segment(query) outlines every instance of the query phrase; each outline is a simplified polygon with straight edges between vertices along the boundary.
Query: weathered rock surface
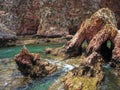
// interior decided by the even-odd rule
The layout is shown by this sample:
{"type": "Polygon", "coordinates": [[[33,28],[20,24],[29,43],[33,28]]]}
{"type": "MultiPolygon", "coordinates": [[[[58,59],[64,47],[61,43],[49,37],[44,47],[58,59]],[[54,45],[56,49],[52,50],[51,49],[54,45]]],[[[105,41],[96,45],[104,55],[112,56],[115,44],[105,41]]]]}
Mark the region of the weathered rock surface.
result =
{"type": "MultiPolygon", "coordinates": [[[[70,51],[74,52],[76,50],[80,50],[78,49],[82,46],[81,45],[85,39],[88,43],[88,48],[86,49],[89,49],[89,44],[91,47],[91,44],[95,49],[95,46],[93,44],[96,44],[96,43],[94,43],[93,42],[94,40],[94,42],[99,40],[100,41],[103,39],[106,39],[104,40],[108,39],[109,33],[110,32],[114,33],[113,34],[113,38],[114,36],[117,32],[116,25],[116,23],[114,15],[109,9],[105,8],[104,8],[102,9],[101,9],[91,16],[89,20],[88,18],[85,22],[84,21],[81,25],[79,30],[74,36],[67,44],[66,46],[66,50],[69,52],[70,51]],[[115,28],[115,29],[110,30],[112,29],[110,28],[115,28]],[[101,35],[106,35],[106,37],[104,36],[101,35]],[[114,32],[111,31],[113,30],[114,32]],[[102,39],[100,39],[101,37],[102,39]]],[[[99,45],[102,45],[98,43],[100,42],[97,43],[97,44],[99,45]]]]}
{"type": "Polygon", "coordinates": [[[22,35],[31,35],[36,34],[38,29],[40,17],[39,19],[39,0],[24,0],[16,1],[14,0],[13,2],[12,11],[15,15],[16,14],[17,17],[20,22],[20,26],[19,27],[17,30],[17,34],[22,35]]]}
{"type": "Polygon", "coordinates": [[[69,34],[72,35],[76,33],[76,32],[79,28],[79,26],[82,22],[83,21],[91,15],[97,10],[103,7],[107,7],[114,11],[115,15],[116,15],[118,27],[120,27],[120,19],[119,10],[120,4],[119,0],[108,0],[110,1],[104,0],[92,0],[88,1],[84,0],[71,0],[67,1],[61,0],[1,0],[0,3],[0,12],[2,12],[2,15],[0,15],[0,21],[7,26],[8,29],[13,30],[18,34],[25,35],[37,34],[43,37],[58,37],[65,36],[69,34]]]}
{"type": "MultiPolygon", "coordinates": [[[[80,48],[85,39],[88,43],[88,45],[86,49],[87,56],[86,59],[79,67],[75,68],[66,74],[64,78],[63,77],[63,81],[65,85],[65,89],[68,90],[97,90],[97,85],[99,85],[102,80],[104,76],[104,74],[102,68],[102,64],[105,62],[110,63],[110,64],[114,69],[116,71],[118,76],[120,73],[120,51],[119,53],[120,45],[120,34],[117,28],[116,29],[117,25],[114,14],[107,8],[103,8],[99,10],[88,19],[84,22],[82,24],[79,30],[73,37],[65,46],[66,52],[69,56],[75,56],[76,54],[81,52],[80,48]],[[108,39],[111,43],[111,45],[109,46],[107,46],[108,42],[107,43],[108,39]],[[90,83],[85,83],[88,82],[90,83]],[[107,53],[109,54],[106,54],[107,53]],[[94,80],[91,80],[92,79],[94,80]]],[[[80,55],[78,54],[77,55],[80,55]]]]}
{"type": "Polygon", "coordinates": [[[16,0],[18,1],[14,0],[3,0],[1,1],[0,2],[1,7],[0,10],[1,11],[5,13],[1,15],[0,20],[1,22],[7,26],[8,29],[9,27],[9,29],[14,31],[19,35],[29,35],[37,33],[37,31],[39,23],[39,0],[16,0]]]}
{"type": "Polygon", "coordinates": [[[4,24],[0,23],[0,47],[5,46],[7,46],[11,44],[11,45],[14,45],[16,40],[16,33],[8,29],[4,24]],[[12,43],[13,43],[14,44],[12,44],[12,43]]]}
{"type": "Polygon", "coordinates": [[[75,34],[79,27],[79,26],[84,19],[90,16],[90,14],[91,14],[99,8],[98,1],[93,0],[89,1],[81,0],[71,0],[67,1],[61,0],[56,0],[52,1],[41,1],[40,6],[40,23],[39,28],[37,34],[43,36],[50,37],[54,36],[55,37],[65,36],[69,34],[71,35],[75,34]],[[92,4],[94,1],[94,5],[92,4]]]}
{"type": "Polygon", "coordinates": [[[120,28],[120,8],[119,10],[120,6],[120,1],[118,0],[108,0],[110,1],[106,0],[101,0],[100,5],[100,7],[109,8],[114,12],[117,20],[117,26],[119,30],[120,28]]]}
{"type": "Polygon", "coordinates": [[[115,20],[114,14],[108,9],[106,8],[102,8],[104,9],[101,9],[91,16],[91,18],[86,20],[87,21],[83,22],[79,30],[75,35],[67,44],[65,48],[66,48],[67,53],[69,53],[73,55],[75,52],[80,53],[79,47],[80,49],[81,45],[85,39],[88,43],[88,47],[87,45],[86,51],[88,55],[93,54],[94,57],[94,52],[100,53],[103,57],[103,58],[107,59],[109,59],[107,58],[112,59],[110,58],[115,59],[119,62],[120,58],[119,60],[119,51],[118,51],[120,47],[118,46],[120,45],[119,42],[119,37],[120,39],[118,29],[116,28],[117,24],[115,20]],[[110,40],[111,42],[111,46],[109,49],[107,46],[107,41],[110,40]],[[104,53],[107,52],[111,54],[109,56],[104,53]],[[108,57],[111,56],[111,58],[108,57]]]}
{"type": "Polygon", "coordinates": [[[57,67],[53,65],[50,64],[50,63],[40,60],[40,58],[39,54],[30,53],[26,48],[27,47],[24,47],[19,54],[16,55],[14,59],[16,62],[18,66],[18,68],[21,72],[23,75],[33,77],[31,78],[35,78],[40,77],[40,78],[53,73],[55,70],[56,72],[57,67]]]}

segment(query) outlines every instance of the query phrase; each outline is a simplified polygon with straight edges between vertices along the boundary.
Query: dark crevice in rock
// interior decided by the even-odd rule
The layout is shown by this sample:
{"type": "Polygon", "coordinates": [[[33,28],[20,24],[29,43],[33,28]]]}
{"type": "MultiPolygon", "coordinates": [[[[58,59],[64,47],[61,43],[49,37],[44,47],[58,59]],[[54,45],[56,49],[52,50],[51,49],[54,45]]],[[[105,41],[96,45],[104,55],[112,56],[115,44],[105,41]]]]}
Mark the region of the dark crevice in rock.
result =
{"type": "Polygon", "coordinates": [[[101,45],[100,49],[100,53],[102,56],[105,62],[107,62],[107,63],[111,61],[112,57],[112,51],[114,48],[114,44],[110,41],[111,42],[106,41],[101,45]],[[109,45],[110,46],[107,45],[108,43],[109,45]]]}
{"type": "Polygon", "coordinates": [[[68,30],[70,35],[75,35],[75,34],[79,28],[78,26],[71,26],[73,27],[69,28],[69,30],[68,30]]]}

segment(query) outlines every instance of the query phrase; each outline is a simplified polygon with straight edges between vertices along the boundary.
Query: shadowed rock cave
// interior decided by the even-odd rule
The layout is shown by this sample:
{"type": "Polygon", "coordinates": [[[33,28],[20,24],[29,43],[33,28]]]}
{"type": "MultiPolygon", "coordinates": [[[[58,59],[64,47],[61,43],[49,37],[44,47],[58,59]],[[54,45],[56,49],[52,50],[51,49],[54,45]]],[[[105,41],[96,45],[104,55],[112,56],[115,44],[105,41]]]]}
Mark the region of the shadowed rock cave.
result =
{"type": "Polygon", "coordinates": [[[101,46],[99,51],[103,58],[105,62],[109,62],[112,58],[112,50],[114,49],[114,45],[113,42],[112,42],[109,40],[108,40],[104,42],[101,46]]]}

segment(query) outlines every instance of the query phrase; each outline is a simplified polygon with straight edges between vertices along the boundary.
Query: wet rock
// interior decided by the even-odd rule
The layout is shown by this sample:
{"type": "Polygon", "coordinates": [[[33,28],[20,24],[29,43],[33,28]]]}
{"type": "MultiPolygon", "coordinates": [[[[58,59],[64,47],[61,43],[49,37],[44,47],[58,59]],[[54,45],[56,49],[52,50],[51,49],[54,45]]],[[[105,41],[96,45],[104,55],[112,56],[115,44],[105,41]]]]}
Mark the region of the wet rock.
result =
{"type": "Polygon", "coordinates": [[[91,64],[84,63],[80,65],[81,66],[75,68],[70,71],[62,78],[62,82],[64,83],[65,90],[90,90],[88,89],[92,90],[96,90],[100,84],[104,77],[104,75],[101,65],[102,65],[101,61],[103,61],[101,56],[101,59],[100,57],[96,57],[96,61],[95,63],[91,65],[91,64]]]}
{"type": "Polygon", "coordinates": [[[31,78],[35,78],[40,77],[40,78],[50,74],[54,72],[54,70],[55,72],[57,68],[56,67],[56,66],[50,64],[50,63],[40,60],[40,58],[39,54],[30,53],[27,49],[28,48],[24,47],[23,48],[20,53],[15,56],[14,59],[16,62],[18,66],[18,68],[21,72],[23,75],[33,77],[31,78]]]}
{"type": "Polygon", "coordinates": [[[45,51],[46,54],[50,54],[51,53],[53,49],[51,48],[46,48],[45,51]]]}

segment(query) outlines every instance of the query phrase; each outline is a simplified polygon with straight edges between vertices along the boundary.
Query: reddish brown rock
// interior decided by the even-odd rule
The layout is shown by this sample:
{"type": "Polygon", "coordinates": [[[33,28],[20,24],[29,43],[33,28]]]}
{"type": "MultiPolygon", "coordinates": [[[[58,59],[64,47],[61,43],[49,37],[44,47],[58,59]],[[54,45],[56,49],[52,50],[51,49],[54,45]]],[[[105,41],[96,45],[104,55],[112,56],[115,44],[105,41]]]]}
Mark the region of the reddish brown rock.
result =
{"type": "Polygon", "coordinates": [[[109,8],[114,12],[117,20],[117,26],[119,30],[120,28],[120,1],[118,0],[108,0],[110,1],[106,0],[101,0],[100,5],[100,7],[109,8]]]}
{"type": "Polygon", "coordinates": [[[18,3],[17,1],[18,5],[19,6],[13,5],[13,11],[16,15],[17,14],[18,17],[20,21],[20,26],[17,31],[18,36],[19,34],[23,35],[27,35],[28,34],[29,35],[36,34],[38,29],[39,23],[39,1],[38,0],[34,0],[30,1],[31,0],[27,0],[19,2],[18,3]]]}
{"type": "Polygon", "coordinates": [[[35,78],[40,77],[40,78],[48,75],[53,73],[57,69],[56,66],[50,64],[50,63],[40,60],[40,58],[39,54],[34,54],[29,52],[26,48],[27,47],[23,47],[23,48],[20,53],[16,55],[14,59],[16,62],[18,66],[18,68],[21,72],[23,75],[33,77],[31,78],[35,78]]]}
{"type": "Polygon", "coordinates": [[[68,54],[68,55],[72,56],[71,55],[75,56],[74,54],[78,53],[78,55],[81,51],[80,49],[83,41],[86,40],[88,43],[88,47],[87,45],[86,51],[88,56],[86,60],[86,63],[93,66],[94,63],[97,62],[98,62],[97,59],[101,55],[105,62],[110,62],[112,67],[116,68],[118,71],[119,73],[120,67],[120,40],[120,34],[117,28],[116,29],[117,25],[115,19],[114,13],[113,13],[107,8],[103,8],[99,10],[94,14],[92,15],[90,19],[88,19],[84,22],[82,24],[79,30],[70,41],[66,44],[65,48],[68,54]],[[107,46],[108,42],[106,41],[110,41],[111,43],[111,47],[107,46]]]}
{"type": "MultiPolygon", "coordinates": [[[[104,8],[102,9],[101,9],[91,16],[89,20],[88,18],[85,22],[84,21],[81,25],[79,30],[74,36],[67,44],[66,46],[66,50],[69,52],[75,52],[75,51],[79,53],[79,51],[77,51],[81,46],[81,45],[85,39],[88,43],[88,48],[89,50],[87,51],[91,50],[89,48],[91,45],[95,48],[97,48],[98,47],[96,44],[96,47],[92,44],[95,44],[92,42],[96,40],[97,42],[99,38],[99,40],[100,41],[101,41],[100,38],[102,38],[103,37],[105,40],[108,39],[109,34],[109,32],[112,32],[113,34],[113,38],[115,33],[116,35],[117,29],[115,28],[116,24],[115,17],[114,18],[114,13],[112,13],[109,9],[105,8],[104,8]],[[114,32],[111,31],[112,27],[116,29],[114,30],[112,31],[114,32]],[[109,28],[109,30],[108,30],[105,28],[109,28]],[[104,36],[101,35],[105,35],[105,37],[105,39],[104,36]],[[106,29],[107,31],[107,32],[105,31],[106,29]],[[103,33],[107,33],[107,34],[105,34],[103,33]],[[106,36],[106,35],[108,34],[108,36],[106,36]],[[110,26],[111,25],[113,26],[110,26]]],[[[99,45],[102,45],[100,44],[99,43],[98,41],[98,44],[99,45]]]]}
{"type": "Polygon", "coordinates": [[[40,7],[40,20],[41,18],[39,28],[37,34],[41,36],[52,37],[58,37],[65,36],[70,34],[71,35],[75,34],[79,27],[79,26],[83,20],[84,20],[88,17],[95,11],[96,11],[98,7],[99,9],[99,4],[98,6],[99,1],[91,0],[92,1],[78,0],[80,1],[74,0],[65,1],[63,0],[57,0],[53,1],[45,1],[41,2],[40,7]],[[94,5],[92,4],[94,1],[94,5]]]}
{"type": "Polygon", "coordinates": [[[111,9],[115,13],[117,20],[118,27],[120,27],[120,19],[119,10],[120,4],[119,0],[92,0],[88,1],[84,0],[71,0],[67,1],[61,0],[53,0],[55,1],[47,0],[7,0],[1,0],[0,3],[0,10],[2,14],[1,16],[0,14],[0,22],[1,22],[7,26],[7,28],[16,32],[20,35],[25,35],[25,34],[29,35],[33,34],[37,34],[43,37],[58,37],[65,36],[69,34],[72,35],[76,33],[76,32],[79,28],[79,26],[82,22],[83,21],[91,15],[97,10],[102,7],[107,7],[111,9]]]}
{"type": "Polygon", "coordinates": [[[111,66],[118,67],[120,66],[120,51],[119,53],[120,43],[119,44],[120,35],[118,30],[117,27],[116,29],[117,25],[114,14],[110,9],[106,8],[102,8],[95,13],[88,19],[82,23],[79,30],[73,37],[70,41],[68,41],[66,45],[62,48],[57,49],[53,51],[53,50],[51,51],[55,52],[55,55],[66,56],[73,56],[80,55],[82,51],[83,51],[81,46],[84,41],[86,40],[88,44],[86,47],[85,52],[86,52],[88,57],[87,56],[86,62],[90,64],[94,64],[95,60],[99,57],[99,55],[103,57],[105,63],[106,62],[115,62],[117,63],[112,63],[111,66]],[[63,55],[60,53],[64,53],[65,51],[67,55],[63,54],[63,55]],[[107,46],[109,40],[109,45],[111,42],[111,45],[107,46]]]}
{"type": "Polygon", "coordinates": [[[1,16],[0,18],[0,22],[6,25],[8,29],[9,29],[16,32],[19,35],[26,35],[24,34],[29,35],[38,33],[37,32],[37,31],[39,24],[39,1],[37,0],[16,0],[18,1],[14,0],[4,0],[0,1],[0,10],[5,12],[4,14],[0,15],[1,16]]]}
{"type": "Polygon", "coordinates": [[[91,15],[97,10],[103,7],[107,7],[114,11],[115,15],[117,19],[118,29],[120,26],[120,18],[119,12],[120,14],[119,6],[120,8],[120,4],[119,0],[92,0],[88,1],[84,0],[71,0],[67,1],[61,0],[53,0],[55,1],[47,0],[7,0],[1,0],[0,3],[0,10],[2,14],[1,16],[0,14],[0,22],[1,22],[7,26],[7,28],[16,32],[20,35],[20,34],[23,35],[28,34],[26,35],[37,34],[43,37],[57,37],[64,36],[69,34],[72,35],[76,33],[76,32],[79,28],[79,26],[82,22],[83,21],[91,15]]]}

